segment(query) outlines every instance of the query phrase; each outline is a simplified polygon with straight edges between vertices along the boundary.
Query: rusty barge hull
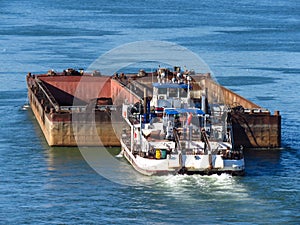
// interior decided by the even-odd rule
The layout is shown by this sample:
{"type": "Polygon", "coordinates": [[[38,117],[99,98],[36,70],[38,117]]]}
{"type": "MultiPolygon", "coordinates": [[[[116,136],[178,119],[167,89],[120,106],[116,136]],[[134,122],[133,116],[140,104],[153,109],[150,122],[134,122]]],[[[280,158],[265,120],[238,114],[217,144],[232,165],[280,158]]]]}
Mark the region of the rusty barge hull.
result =
{"type": "MultiPolygon", "coordinates": [[[[106,76],[94,76],[90,74],[80,74],[76,72],[68,74],[52,74],[32,75],[29,73],[26,78],[28,89],[28,99],[32,110],[49,146],[121,146],[118,137],[121,125],[116,124],[112,125],[111,109],[118,106],[125,100],[133,103],[139,101],[142,96],[142,90],[146,88],[150,92],[153,79],[153,75],[140,77],[135,74],[130,74],[126,75],[127,79],[117,78],[106,76]]],[[[234,145],[237,147],[243,146],[247,148],[277,148],[281,146],[281,116],[277,110],[273,115],[268,111],[226,88],[214,82],[209,76],[201,74],[194,77],[193,99],[201,99],[201,91],[206,90],[208,101],[213,98],[215,102],[224,102],[226,105],[233,106],[239,105],[230,114],[232,122],[234,145]]]]}

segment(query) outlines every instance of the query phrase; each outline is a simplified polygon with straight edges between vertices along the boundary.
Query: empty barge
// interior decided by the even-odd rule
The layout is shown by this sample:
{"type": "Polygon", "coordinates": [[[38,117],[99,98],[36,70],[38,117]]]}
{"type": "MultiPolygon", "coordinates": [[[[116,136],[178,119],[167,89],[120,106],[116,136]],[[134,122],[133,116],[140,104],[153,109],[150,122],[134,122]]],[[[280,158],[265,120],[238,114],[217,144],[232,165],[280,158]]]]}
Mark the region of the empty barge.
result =
{"type": "MultiPolygon", "coordinates": [[[[145,90],[148,96],[152,96],[151,92],[153,80],[156,79],[159,71],[148,73],[144,71],[140,71],[135,74],[125,74],[109,76],[102,75],[98,72],[94,72],[89,74],[82,71],[77,71],[69,68],[61,73],[57,73],[53,71],[43,74],[36,75],[29,73],[26,77],[28,89],[28,99],[32,110],[49,146],[120,146],[119,135],[121,130],[116,121],[112,121],[112,112],[118,112],[119,107],[125,101],[133,104],[142,101],[145,90]]],[[[208,104],[221,103],[228,107],[228,117],[232,123],[234,147],[257,148],[278,148],[281,144],[281,116],[278,110],[274,114],[224,87],[218,84],[211,78],[210,74],[188,74],[194,87],[191,92],[191,96],[195,104],[201,108],[201,103],[204,96],[208,104]]],[[[175,77],[179,69],[175,66],[174,70],[165,69],[164,72],[167,76],[175,77]]]]}

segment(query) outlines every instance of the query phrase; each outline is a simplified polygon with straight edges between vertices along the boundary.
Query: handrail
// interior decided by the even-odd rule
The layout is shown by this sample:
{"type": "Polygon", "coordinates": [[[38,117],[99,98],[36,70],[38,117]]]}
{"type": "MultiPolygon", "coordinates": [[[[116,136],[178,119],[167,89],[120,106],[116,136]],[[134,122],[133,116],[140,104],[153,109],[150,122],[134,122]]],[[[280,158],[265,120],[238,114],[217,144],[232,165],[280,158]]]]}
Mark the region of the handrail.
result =
{"type": "Polygon", "coordinates": [[[49,101],[52,106],[54,107],[56,111],[59,111],[59,105],[51,93],[48,89],[40,79],[36,78],[36,82],[39,87],[49,101]]]}
{"type": "MultiPolygon", "coordinates": [[[[86,111],[86,107],[88,106],[85,105],[83,106],[62,106],[58,107],[60,108],[60,110],[77,111],[80,110],[81,112],[86,111]]],[[[101,111],[104,111],[108,109],[111,111],[116,111],[116,106],[112,105],[95,105],[95,109],[97,109],[101,111]]]]}

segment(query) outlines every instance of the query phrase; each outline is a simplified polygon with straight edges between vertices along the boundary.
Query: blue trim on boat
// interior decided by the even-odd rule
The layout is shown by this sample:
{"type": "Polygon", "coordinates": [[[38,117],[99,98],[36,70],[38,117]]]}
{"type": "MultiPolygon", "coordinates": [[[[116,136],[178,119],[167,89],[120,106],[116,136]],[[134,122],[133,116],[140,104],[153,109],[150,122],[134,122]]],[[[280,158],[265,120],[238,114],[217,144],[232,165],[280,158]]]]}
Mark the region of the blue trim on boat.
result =
{"type": "MultiPolygon", "coordinates": [[[[187,89],[188,87],[188,85],[186,84],[169,83],[168,83],[153,83],[153,87],[160,88],[178,88],[187,89]]],[[[190,88],[191,90],[191,85],[190,88]]]]}
{"type": "Polygon", "coordinates": [[[190,113],[199,115],[203,115],[205,114],[201,109],[191,108],[179,108],[173,109],[175,108],[171,108],[169,109],[165,109],[164,112],[168,115],[173,115],[183,113],[190,113]]]}

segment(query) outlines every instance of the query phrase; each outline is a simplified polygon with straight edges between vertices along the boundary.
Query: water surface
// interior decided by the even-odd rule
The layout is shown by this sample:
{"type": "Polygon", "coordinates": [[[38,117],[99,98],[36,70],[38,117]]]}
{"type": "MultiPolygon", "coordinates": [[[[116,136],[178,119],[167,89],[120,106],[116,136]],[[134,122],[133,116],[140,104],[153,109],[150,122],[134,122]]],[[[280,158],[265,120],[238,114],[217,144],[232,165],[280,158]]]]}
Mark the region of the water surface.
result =
{"type": "Polygon", "coordinates": [[[1,0],[0,5],[0,79],[0,153],[0,222],[6,224],[188,224],[299,224],[300,193],[299,163],[300,153],[300,128],[298,91],[300,84],[299,69],[299,16],[300,6],[297,1],[264,1],[246,0],[232,4],[225,1],[140,1],[102,1],[90,0],[82,2],[69,0],[52,1],[22,0],[1,0]],[[25,77],[28,72],[43,73],[52,68],[59,71],[68,68],[86,68],[102,54],[122,44],[140,40],[158,40],[174,42],[187,48],[202,57],[211,68],[220,83],[273,112],[279,110],[282,116],[282,150],[246,151],[246,177],[216,176],[184,176],[168,177],[150,186],[127,186],[118,184],[97,174],[86,162],[77,148],[52,148],[48,147],[32,113],[28,110],[21,110],[21,106],[27,101],[25,77]]]}

